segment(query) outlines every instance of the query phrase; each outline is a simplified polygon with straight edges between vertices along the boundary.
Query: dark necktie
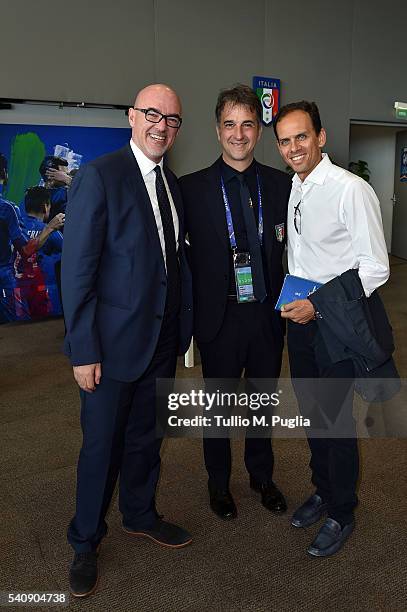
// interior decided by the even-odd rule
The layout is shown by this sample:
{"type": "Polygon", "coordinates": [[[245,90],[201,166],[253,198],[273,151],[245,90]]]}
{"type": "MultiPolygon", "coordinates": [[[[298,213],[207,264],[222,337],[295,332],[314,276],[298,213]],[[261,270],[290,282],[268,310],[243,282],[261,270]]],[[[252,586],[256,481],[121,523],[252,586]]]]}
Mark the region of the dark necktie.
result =
{"type": "Polygon", "coordinates": [[[164,181],[162,175],[160,166],[157,165],[154,169],[156,176],[156,191],[163,229],[165,245],[167,280],[167,293],[166,310],[171,311],[178,310],[180,303],[180,278],[178,260],[176,250],[176,241],[171,207],[164,181]]]}
{"type": "Polygon", "coordinates": [[[264,278],[261,247],[253,209],[250,204],[251,198],[249,190],[243,174],[236,174],[240,184],[240,194],[242,211],[245,223],[252,270],[253,286],[254,295],[258,301],[263,302],[267,296],[264,278]]]}

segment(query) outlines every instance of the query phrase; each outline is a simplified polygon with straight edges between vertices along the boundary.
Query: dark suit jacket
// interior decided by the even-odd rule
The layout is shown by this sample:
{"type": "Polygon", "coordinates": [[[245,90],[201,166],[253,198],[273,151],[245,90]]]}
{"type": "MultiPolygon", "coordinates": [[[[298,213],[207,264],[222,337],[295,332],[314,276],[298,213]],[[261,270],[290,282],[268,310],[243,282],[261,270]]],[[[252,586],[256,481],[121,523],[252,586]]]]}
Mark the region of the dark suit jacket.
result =
{"type": "Polygon", "coordinates": [[[335,363],[351,358],[355,366],[356,390],[366,401],[386,401],[395,395],[400,389],[399,375],[393,360],[394,344],[392,329],[378,291],[374,291],[369,298],[366,298],[357,269],[350,269],[325,284],[308,297],[322,318],[316,320],[330,358],[335,363]]]}
{"type": "MultiPolygon", "coordinates": [[[[160,242],[152,207],[140,170],[129,145],[113,153],[103,156],[84,166],[77,175],[70,190],[66,217],[62,263],[62,292],[66,327],[65,352],[70,357],[72,365],[83,365],[98,362],[102,362],[102,373],[111,378],[124,381],[136,380],[144,372],[152,358],[158,339],[163,318],[166,298],[166,274],[160,242]]],[[[190,272],[185,258],[182,202],[176,177],[166,168],[165,173],[177,211],[180,225],[179,240],[179,253],[182,287],[182,302],[180,314],[180,354],[188,348],[192,330],[192,300],[190,272]]]]}
{"type": "MultiPolygon", "coordinates": [[[[212,166],[180,178],[180,185],[184,203],[186,229],[190,243],[190,261],[193,279],[194,313],[194,334],[198,342],[209,342],[216,336],[222,324],[226,308],[229,283],[229,257],[230,245],[221,186],[221,157],[212,166]]],[[[263,203],[264,241],[271,289],[272,311],[278,329],[282,334],[281,317],[273,309],[281,289],[283,279],[282,256],[285,242],[287,207],[291,184],[290,176],[270,167],[258,164],[263,203]],[[278,226],[284,225],[284,241],[278,241],[278,226]]]]}

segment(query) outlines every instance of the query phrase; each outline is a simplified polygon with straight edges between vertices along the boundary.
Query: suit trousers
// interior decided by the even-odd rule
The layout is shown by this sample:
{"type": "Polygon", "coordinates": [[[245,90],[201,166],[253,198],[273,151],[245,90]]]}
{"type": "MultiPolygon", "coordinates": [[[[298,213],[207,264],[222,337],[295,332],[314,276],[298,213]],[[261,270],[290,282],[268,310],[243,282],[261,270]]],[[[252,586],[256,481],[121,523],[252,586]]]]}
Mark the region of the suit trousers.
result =
{"type": "MultiPolygon", "coordinates": [[[[201,356],[203,374],[207,387],[211,385],[210,379],[222,378],[236,380],[230,381],[235,388],[226,391],[235,390],[243,373],[246,380],[260,378],[269,379],[269,392],[280,375],[283,345],[283,335],[278,316],[274,313],[272,304],[268,300],[263,303],[255,302],[239,304],[235,301],[228,301],[221,329],[212,341],[198,343],[201,356]]],[[[232,463],[230,438],[207,438],[203,440],[205,464],[211,483],[219,489],[228,489],[232,463]]],[[[274,460],[270,436],[261,438],[246,437],[244,458],[246,467],[250,475],[258,482],[265,482],[272,479],[274,460]]]]}
{"type": "Polygon", "coordinates": [[[114,492],[117,479],[120,473],[119,494],[119,507],[123,517],[123,524],[134,529],[146,529],[151,527],[157,517],[155,505],[155,492],[159,476],[161,439],[156,435],[156,378],[171,378],[175,377],[178,341],[178,315],[165,314],[155,353],[145,373],[135,382],[123,382],[103,377],[103,362],[101,382],[92,394],[81,391],[81,423],[83,435],[83,442],[78,462],[77,479],[76,513],[68,528],[68,541],[77,553],[95,550],[107,531],[105,517],[114,492]]]}
{"type": "Polygon", "coordinates": [[[316,321],[312,321],[305,325],[288,322],[288,349],[292,381],[301,414],[311,420],[311,428],[308,432],[308,441],[311,453],[310,465],[312,472],[312,481],[316,488],[316,492],[328,505],[328,515],[342,525],[347,524],[353,520],[353,511],[357,504],[356,489],[359,471],[359,460],[356,427],[352,412],[353,408],[354,367],[351,359],[332,364],[316,321]]]}

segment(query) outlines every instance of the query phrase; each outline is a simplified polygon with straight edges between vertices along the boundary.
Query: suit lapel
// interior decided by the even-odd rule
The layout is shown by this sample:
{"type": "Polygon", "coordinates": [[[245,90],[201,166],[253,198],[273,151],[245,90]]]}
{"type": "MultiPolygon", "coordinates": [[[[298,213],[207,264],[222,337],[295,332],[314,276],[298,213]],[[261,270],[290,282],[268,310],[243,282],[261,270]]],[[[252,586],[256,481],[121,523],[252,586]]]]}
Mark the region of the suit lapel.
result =
{"type": "Polygon", "coordinates": [[[204,191],[204,202],[215,231],[217,234],[224,248],[228,251],[230,245],[225,212],[225,208],[222,193],[221,184],[220,157],[213,165],[209,167],[205,178],[207,185],[204,191]]]}
{"type": "Polygon", "coordinates": [[[159,238],[157,227],[152,207],[148,193],[143,178],[136,160],[129,144],[122,149],[124,162],[126,167],[126,177],[134,192],[135,201],[143,216],[146,232],[156,251],[162,254],[161,244],[159,238]]]}
{"type": "Polygon", "coordinates": [[[265,173],[261,164],[258,164],[258,167],[260,182],[262,197],[264,231],[264,246],[266,253],[267,259],[270,260],[273,248],[276,229],[275,226],[275,220],[273,200],[278,197],[277,191],[277,187],[272,179],[265,173]]]}
{"type": "Polygon", "coordinates": [[[180,236],[184,237],[184,226],[182,198],[177,182],[176,178],[172,172],[164,165],[164,172],[171,194],[177,214],[179,223],[179,230],[180,236]]]}

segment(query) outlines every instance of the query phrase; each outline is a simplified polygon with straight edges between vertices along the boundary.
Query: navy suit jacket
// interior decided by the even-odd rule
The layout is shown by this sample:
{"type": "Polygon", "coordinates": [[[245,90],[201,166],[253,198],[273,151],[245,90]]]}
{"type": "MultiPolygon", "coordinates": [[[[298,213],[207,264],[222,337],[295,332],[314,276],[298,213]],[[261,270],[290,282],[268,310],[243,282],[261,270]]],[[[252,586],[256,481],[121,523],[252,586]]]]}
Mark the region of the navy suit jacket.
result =
{"type": "Polygon", "coordinates": [[[392,357],[395,348],[392,330],[384,305],[377,290],[373,292],[369,298],[366,298],[357,269],[350,269],[325,284],[308,297],[323,318],[317,318],[317,324],[331,361],[335,363],[351,358],[354,364],[356,380],[355,388],[365,401],[374,402],[383,402],[392,398],[400,389],[399,375],[392,357]]]}
{"type": "MultiPolygon", "coordinates": [[[[152,206],[139,168],[130,145],[101,157],[85,165],[78,173],[70,190],[66,215],[62,261],[62,290],[66,332],[64,349],[74,366],[102,362],[102,374],[117,380],[136,381],[149,365],[158,341],[165,308],[167,279],[162,251],[152,206]]],[[[192,331],[192,300],[190,272],[185,258],[182,202],[176,178],[166,167],[165,173],[179,218],[179,255],[182,289],[182,301],[180,313],[180,355],[188,349],[192,331]]]]}
{"type": "MultiPolygon", "coordinates": [[[[185,221],[190,243],[190,261],[193,278],[194,312],[194,335],[199,342],[209,342],[216,336],[222,324],[226,308],[229,285],[229,262],[230,244],[221,187],[221,157],[211,167],[181,177],[180,184],[185,210],[185,221]]],[[[274,305],[279,295],[284,277],[282,259],[285,244],[287,209],[291,185],[290,177],[279,170],[257,163],[263,202],[264,244],[267,259],[271,297],[274,305]]],[[[284,321],[271,305],[271,315],[275,324],[276,333],[283,334],[284,328],[284,321]]]]}

